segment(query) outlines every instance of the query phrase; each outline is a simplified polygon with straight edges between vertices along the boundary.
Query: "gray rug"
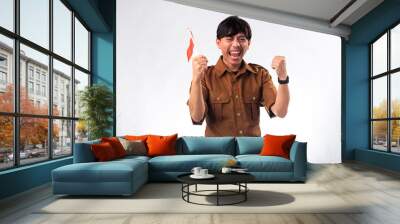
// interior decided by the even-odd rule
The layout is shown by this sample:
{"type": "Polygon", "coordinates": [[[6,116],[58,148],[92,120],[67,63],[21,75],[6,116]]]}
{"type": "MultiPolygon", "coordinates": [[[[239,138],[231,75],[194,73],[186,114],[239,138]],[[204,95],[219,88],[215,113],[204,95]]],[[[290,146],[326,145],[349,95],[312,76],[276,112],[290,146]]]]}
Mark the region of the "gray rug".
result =
{"type": "MultiPolygon", "coordinates": [[[[61,213],[86,214],[99,214],[152,213],[360,213],[358,206],[345,201],[341,198],[330,192],[324,188],[315,184],[289,184],[276,183],[268,184],[264,183],[248,185],[249,189],[247,201],[236,205],[218,206],[208,206],[191,204],[182,200],[181,195],[181,185],[177,183],[152,183],[144,185],[135,195],[129,197],[78,197],[66,196],[58,197],[53,201],[45,205],[34,213],[53,213],[57,214],[61,213]]],[[[216,202],[215,197],[211,196],[203,197],[194,196],[190,199],[194,202],[212,204],[216,202]]],[[[215,189],[214,185],[201,185],[198,190],[208,190],[215,189]]],[[[228,203],[241,198],[231,197],[224,197],[222,203],[228,203]]],[[[230,189],[235,186],[224,186],[224,189],[230,189]]]]}

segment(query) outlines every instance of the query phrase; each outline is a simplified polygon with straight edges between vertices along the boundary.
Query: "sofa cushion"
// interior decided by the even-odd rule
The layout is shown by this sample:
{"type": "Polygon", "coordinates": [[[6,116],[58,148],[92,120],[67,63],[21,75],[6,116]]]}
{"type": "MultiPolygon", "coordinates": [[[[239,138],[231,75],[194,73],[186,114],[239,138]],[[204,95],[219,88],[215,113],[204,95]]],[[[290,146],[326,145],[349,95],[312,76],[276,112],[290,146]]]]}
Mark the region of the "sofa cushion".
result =
{"type": "Polygon", "coordinates": [[[270,156],[250,155],[239,155],[235,157],[238,161],[241,168],[247,168],[249,172],[292,172],[293,170],[293,164],[291,160],[286,159],[282,157],[274,156],[270,156]]]}
{"type": "Polygon", "coordinates": [[[179,139],[177,148],[178,150],[178,154],[192,155],[207,154],[218,154],[235,155],[235,142],[233,137],[214,137],[186,136],[179,139]]]}
{"type": "Polygon", "coordinates": [[[115,152],[115,151],[110,143],[106,142],[104,142],[97,144],[93,144],[91,145],[91,149],[96,159],[96,161],[100,161],[100,162],[113,160],[117,158],[119,158],[118,157],[115,152]]]}
{"type": "Polygon", "coordinates": [[[160,171],[167,172],[171,171],[178,172],[191,172],[192,167],[202,167],[208,169],[212,172],[218,171],[226,164],[229,159],[236,159],[230,155],[221,155],[209,154],[207,155],[184,155],[164,156],[154,157],[149,160],[149,170],[153,172],[156,171],[160,171]]]}
{"type": "Polygon", "coordinates": [[[237,141],[236,150],[236,155],[251,154],[259,154],[263,146],[263,138],[261,137],[236,137],[236,143],[237,141]]]}
{"type": "Polygon", "coordinates": [[[117,158],[121,158],[126,156],[126,152],[123,146],[119,140],[118,137],[105,137],[101,138],[102,143],[104,142],[108,142],[112,147],[114,151],[117,158]]]}
{"type": "Polygon", "coordinates": [[[263,147],[260,153],[260,155],[265,156],[278,156],[290,159],[290,150],[293,143],[295,141],[296,135],[288,135],[280,136],[270,135],[268,134],[264,136],[264,142],[263,147]]]}
{"type": "Polygon", "coordinates": [[[139,155],[143,156],[147,155],[147,150],[146,145],[143,141],[139,140],[128,140],[123,138],[119,138],[120,141],[126,152],[126,155],[139,155]]]}
{"type": "Polygon", "coordinates": [[[175,155],[176,153],[176,142],[178,134],[173,134],[175,135],[167,136],[149,135],[146,141],[148,149],[148,156],[155,157],[153,156],[171,155],[175,155]]]}
{"type": "Polygon", "coordinates": [[[148,170],[143,168],[143,167],[147,166],[146,162],[140,160],[132,159],[129,161],[123,160],[119,160],[104,162],[80,163],[72,164],[60,167],[52,171],[53,181],[64,182],[127,182],[132,181],[132,177],[134,172],[143,172],[142,175],[149,175],[142,170],[148,170]]]}
{"type": "Polygon", "coordinates": [[[125,135],[124,137],[125,139],[133,141],[134,140],[140,140],[144,142],[147,140],[148,135],[142,135],[138,136],[130,135],[125,135]]]}

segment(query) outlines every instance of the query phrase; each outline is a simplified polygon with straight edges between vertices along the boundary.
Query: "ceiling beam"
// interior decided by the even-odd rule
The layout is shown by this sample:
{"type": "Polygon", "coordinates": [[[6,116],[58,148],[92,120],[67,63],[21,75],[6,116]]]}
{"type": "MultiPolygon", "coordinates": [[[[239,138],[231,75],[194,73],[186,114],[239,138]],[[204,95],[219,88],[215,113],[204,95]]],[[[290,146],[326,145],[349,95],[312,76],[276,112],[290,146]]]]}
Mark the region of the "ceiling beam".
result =
{"type": "Polygon", "coordinates": [[[356,11],[362,7],[362,6],[368,2],[368,0],[356,0],[354,1],[350,1],[350,4],[346,5],[343,9],[339,11],[339,13],[334,16],[330,21],[330,25],[331,27],[335,27],[337,26],[348,18],[356,11]]]}
{"type": "Polygon", "coordinates": [[[294,14],[271,9],[258,7],[243,3],[231,2],[223,0],[204,0],[200,1],[196,0],[165,0],[189,6],[205,9],[238,16],[246,17],[272,23],[314,31],[348,38],[350,34],[350,27],[345,25],[338,25],[334,27],[331,27],[329,21],[322,20],[294,14]]]}

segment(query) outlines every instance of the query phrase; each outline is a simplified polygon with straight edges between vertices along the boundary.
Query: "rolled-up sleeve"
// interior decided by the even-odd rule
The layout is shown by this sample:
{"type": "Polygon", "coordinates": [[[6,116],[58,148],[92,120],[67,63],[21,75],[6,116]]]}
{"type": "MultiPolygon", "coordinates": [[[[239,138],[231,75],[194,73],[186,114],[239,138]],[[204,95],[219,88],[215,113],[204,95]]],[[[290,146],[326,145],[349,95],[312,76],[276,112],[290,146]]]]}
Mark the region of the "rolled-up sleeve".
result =
{"type": "MultiPolygon", "coordinates": [[[[205,82],[204,78],[201,82],[202,93],[205,106],[205,110],[201,120],[199,121],[197,121],[193,120],[192,116],[191,116],[193,112],[193,106],[190,105],[190,99],[187,100],[187,105],[189,106],[189,110],[191,118],[193,125],[202,125],[202,124],[208,113],[208,104],[207,106],[208,98],[208,90],[205,83],[205,82]]],[[[192,83],[189,90],[189,96],[191,92],[192,83]]]]}
{"type": "Polygon", "coordinates": [[[263,100],[263,104],[267,112],[271,118],[275,117],[275,115],[272,111],[271,108],[274,104],[276,100],[277,91],[276,88],[273,83],[272,78],[268,71],[266,69],[262,69],[262,88],[263,100]]]}

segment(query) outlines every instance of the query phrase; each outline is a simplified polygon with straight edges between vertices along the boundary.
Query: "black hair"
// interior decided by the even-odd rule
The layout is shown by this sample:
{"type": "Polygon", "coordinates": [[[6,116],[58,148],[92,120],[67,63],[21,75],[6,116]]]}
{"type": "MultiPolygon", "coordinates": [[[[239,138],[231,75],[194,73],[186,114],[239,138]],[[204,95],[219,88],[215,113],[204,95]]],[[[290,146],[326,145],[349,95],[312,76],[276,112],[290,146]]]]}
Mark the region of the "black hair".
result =
{"type": "Polygon", "coordinates": [[[249,24],[244,20],[240,18],[237,16],[230,16],[225,19],[218,25],[217,32],[217,39],[220,39],[224,37],[231,37],[239,33],[243,33],[248,40],[250,40],[252,35],[251,29],[249,24]]]}

